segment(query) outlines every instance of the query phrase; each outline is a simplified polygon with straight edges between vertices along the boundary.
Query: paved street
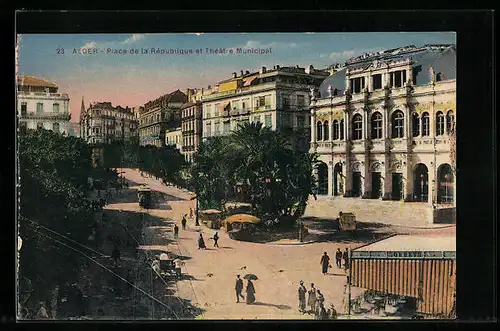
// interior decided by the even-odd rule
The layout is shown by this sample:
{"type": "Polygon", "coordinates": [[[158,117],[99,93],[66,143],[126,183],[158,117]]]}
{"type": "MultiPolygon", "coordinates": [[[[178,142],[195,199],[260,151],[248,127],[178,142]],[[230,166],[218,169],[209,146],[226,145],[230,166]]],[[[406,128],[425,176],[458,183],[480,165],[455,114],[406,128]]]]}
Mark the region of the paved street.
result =
{"type": "MultiPolygon", "coordinates": [[[[313,317],[298,312],[297,288],[301,279],[309,289],[311,281],[324,294],[326,307],[333,303],[339,313],[343,313],[346,276],[342,270],[336,268],[334,260],[329,274],[325,276],[321,274],[320,258],[325,250],[332,259],[337,248],[356,247],[363,243],[329,242],[314,243],[303,245],[285,245],[253,243],[230,240],[224,230],[219,232],[220,237],[219,244],[220,248],[213,248],[213,231],[204,227],[198,227],[190,220],[186,231],[181,230],[178,241],[167,244],[167,238],[171,238],[173,220],[179,222],[183,214],[189,213],[189,207],[194,208],[194,202],[190,200],[191,194],[171,186],[164,185],[152,178],[143,178],[136,170],[124,169],[123,177],[138,184],[146,183],[155,191],[165,194],[169,204],[147,211],[152,215],[160,217],[165,226],[155,226],[156,237],[143,249],[162,249],[185,257],[185,264],[182,272],[189,276],[177,282],[178,296],[184,299],[192,300],[193,304],[205,310],[198,318],[207,319],[300,319],[313,317]],[[254,282],[256,290],[256,304],[236,303],[234,287],[237,274],[243,275],[247,273],[255,273],[260,279],[254,282]],[[203,232],[208,250],[198,250],[196,241],[200,231],[203,232]]],[[[115,209],[139,211],[137,202],[129,202],[108,204],[105,209],[115,209]]]]}

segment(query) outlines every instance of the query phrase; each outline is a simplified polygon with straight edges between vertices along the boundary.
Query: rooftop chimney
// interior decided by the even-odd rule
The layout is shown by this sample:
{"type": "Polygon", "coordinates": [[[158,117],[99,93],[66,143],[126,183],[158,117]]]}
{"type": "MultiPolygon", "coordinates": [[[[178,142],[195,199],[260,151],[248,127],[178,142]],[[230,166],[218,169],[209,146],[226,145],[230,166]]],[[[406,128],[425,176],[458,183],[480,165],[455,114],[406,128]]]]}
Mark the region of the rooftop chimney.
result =
{"type": "Polygon", "coordinates": [[[240,72],[242,77],[244,73],[242,69],[240,72]]]}
{"type": "Polygon", "coordinates": [[[276,65],[276,69],[280,69],[280,66],[278,65],[276,65]]]}
{"type": "Polygon", "coordinates": [[[211,89],[211,85],[208,85],[208,89],[210,90],[211,89]]]}
{"type": "Polygon", "coordinates": [[[237,73],[235,72],[232,73],[234,79],[235,78],[237,77],[237,73]]]}
{"type": "Polygon", "coordinates": [[[262,66],[260,70],[260,74],[266,73],[266,67],[262,66]]]}
{"type": "Polygon", "coordinates": [[[247,69],[245,72],[245,74],[249,74],[250,73],[247,69]]]}

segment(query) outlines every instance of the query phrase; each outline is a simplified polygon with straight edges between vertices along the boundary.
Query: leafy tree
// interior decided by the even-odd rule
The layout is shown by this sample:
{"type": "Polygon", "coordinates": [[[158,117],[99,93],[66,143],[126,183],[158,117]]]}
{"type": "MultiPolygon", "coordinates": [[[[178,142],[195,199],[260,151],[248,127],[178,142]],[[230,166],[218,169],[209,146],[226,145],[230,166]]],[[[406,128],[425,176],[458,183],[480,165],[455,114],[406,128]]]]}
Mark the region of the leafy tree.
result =
{"type": "Polygon", "coordinates": [[[50,131],[42,130],[30,131],[19,137],[19,167],[20,185],[19,232],[24,242],[20,254],[20,277],[29,278],[36,292],[30,297],[37,300],[48,300],[54,288],[76,279],[79,269],[83,262],[80,254],[61,246],[42,234],[59,239],[56,235],[37,227],[36,223],[51,229],[82,243],[87,243],[93,221],[93,211],[97,208],[95,202],[86,195],[88,178],[96,174],[91,164],[91,151],[84,141],[75,137],[66,137],[50,131]]]}
{"type": "Polygon", "coordinates": [[[252,203],[253,209],[258,216],[268,215],[275,216],[298,216],[294,212],[299,204],[303,208],[315,185],[312,171],[317,161],[317,157],[299,149],[295,148],[295,142],[301,138],[300,134],[292,131],[284,133],[272,131],[258,123],[246,123],[238,126],[238,130],[225,137],[213,137],[202,143],[195,161],[196,165],[192,173],[193,180],[200,198],[200,202],[203,207],[220,207],[233,189],[236,184],[244,184],[248,189],[249,193],[248,202],[252,203]]]}

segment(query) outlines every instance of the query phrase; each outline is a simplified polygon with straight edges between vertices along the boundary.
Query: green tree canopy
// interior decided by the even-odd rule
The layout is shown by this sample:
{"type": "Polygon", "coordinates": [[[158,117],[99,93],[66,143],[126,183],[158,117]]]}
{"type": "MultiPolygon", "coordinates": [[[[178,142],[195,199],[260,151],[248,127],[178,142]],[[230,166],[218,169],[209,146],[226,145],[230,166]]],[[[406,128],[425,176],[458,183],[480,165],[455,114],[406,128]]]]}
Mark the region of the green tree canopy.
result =
{"type": "Polygon", "coordinates": [[[238,126],[238,129],[227,136],[212,137],[203,142],[195,159],[196,166],[193,167],[192,176],[200,201],[202,208],[219,208],[234,190],[235,185],[244,185],[248,190],[248,202],[251,202],[257,215],[289,216],[295,210],[298,205],[304,206],[315,185],[312,171],[318,157],[296,148],[294,142],[301,135],[295,132],[279,133],[264,127],[259,123],[246,123],[238,126]]]}
{"type": "Polygon", "coordinates": [[[66,137],[50,131],[42,130],[30,131],[19,137],[19,175],[20,179],[19,194],[20,199],[19,218],[19,231],[23,241],[20,259],[20,276],[29,278],[37,292],[33,297],[40,299],[48,298],[49,292],[55,287],[76,278],[78,269],[82,262],[81,255],[57,244],[39,233],[51,234],[30,221],[46,227],[82,243],[87,243],[93,221],[93,212],[97,207],[94,200],[87,196],[88,186],[88,178],[95,174],[91,164],[91,151],[84,141],[75,137],[66,137]]]}

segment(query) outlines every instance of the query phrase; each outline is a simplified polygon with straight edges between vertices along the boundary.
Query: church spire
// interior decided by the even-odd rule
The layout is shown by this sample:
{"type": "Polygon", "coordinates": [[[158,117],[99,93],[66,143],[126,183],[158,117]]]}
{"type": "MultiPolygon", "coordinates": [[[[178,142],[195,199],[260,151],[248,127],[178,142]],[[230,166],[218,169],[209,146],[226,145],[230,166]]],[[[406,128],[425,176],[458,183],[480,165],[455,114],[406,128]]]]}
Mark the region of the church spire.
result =
{"type": "Polygon", "coordinates": [[[82,96],[81,110],[81,114],[82,116],[84,112],[85,113],[84,97],[85,96],[82,96]]]}

